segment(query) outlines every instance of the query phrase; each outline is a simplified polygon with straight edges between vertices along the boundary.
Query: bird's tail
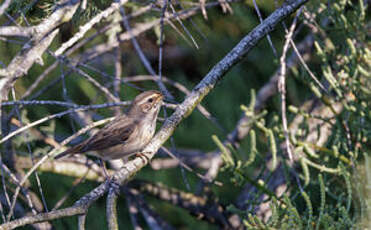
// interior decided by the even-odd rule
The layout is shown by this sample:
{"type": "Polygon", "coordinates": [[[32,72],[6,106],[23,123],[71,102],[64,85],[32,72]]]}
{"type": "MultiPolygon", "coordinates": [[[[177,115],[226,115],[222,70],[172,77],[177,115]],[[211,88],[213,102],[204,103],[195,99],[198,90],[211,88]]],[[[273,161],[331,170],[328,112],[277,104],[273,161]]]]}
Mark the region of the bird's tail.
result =
{"type": "Polygon", "coordinates": [[[68,150],[67,150],[63,152],[54,157],[54,159],[59,159],[64,157],[72,153],[68,150]]]}
{"type": "Polygon", "coordinates": [[[81,145],[77,145],[77,146],[70,148],[54,157],[54,159],[59,159],[71,154],[79,153],[79,148],[80,150],[81,145]]]}

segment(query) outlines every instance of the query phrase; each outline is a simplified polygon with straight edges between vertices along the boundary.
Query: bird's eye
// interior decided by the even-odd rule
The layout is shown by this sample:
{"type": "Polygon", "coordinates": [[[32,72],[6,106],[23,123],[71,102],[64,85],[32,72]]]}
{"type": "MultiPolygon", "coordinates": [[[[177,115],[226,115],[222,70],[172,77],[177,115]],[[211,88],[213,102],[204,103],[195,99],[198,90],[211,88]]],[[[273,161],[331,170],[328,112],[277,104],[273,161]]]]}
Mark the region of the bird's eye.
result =
{"type": "Polygon", "coordinates": [[[154,102],[153,101],[153,98],[149,98],[147,102],[150,103],[154,102]]]}

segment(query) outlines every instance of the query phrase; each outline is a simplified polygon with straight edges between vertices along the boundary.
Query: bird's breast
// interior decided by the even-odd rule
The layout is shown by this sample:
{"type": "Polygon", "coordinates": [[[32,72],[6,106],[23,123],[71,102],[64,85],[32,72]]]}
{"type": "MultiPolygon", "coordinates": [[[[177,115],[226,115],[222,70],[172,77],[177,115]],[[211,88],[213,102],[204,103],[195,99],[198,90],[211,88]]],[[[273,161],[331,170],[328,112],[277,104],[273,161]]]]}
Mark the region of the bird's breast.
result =
{"type": "Polygon", "coordinates": [[[127,140],[122,144],[116,145],[109,148],[102,152],[101,157],[106,160],[116,159],[124,157],[128,157],[142,150],[149,142],[154,135],[156,126],[156,122],[150,122],[143,120],[142,122],[138,123],[136,128],[127,140]],[[141,123],[145,121],[147,123],[141,123]]]}

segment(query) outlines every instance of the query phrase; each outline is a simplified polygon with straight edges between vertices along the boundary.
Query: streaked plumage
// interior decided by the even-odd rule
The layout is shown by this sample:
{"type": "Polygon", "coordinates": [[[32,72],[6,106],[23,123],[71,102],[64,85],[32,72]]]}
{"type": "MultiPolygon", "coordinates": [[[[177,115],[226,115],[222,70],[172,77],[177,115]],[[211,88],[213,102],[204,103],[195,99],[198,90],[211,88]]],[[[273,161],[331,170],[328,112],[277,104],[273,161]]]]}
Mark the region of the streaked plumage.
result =
{"type": "Polygon", "coordinates": [[[163,99],[163,95],[158,91],[153,90],[149,91],[146,91],[138,95],[134,100],[129,110],[128,114],[119,116],[100,130],[94,135],[81,143],[69,149],[55,157],[57,159],[69,154],[77,154],[89,152],[105,160],[118,159],[123,157],[127,157],[140,151],[146,146],[153,136],[155,131],[157,118],[163,99]]]}

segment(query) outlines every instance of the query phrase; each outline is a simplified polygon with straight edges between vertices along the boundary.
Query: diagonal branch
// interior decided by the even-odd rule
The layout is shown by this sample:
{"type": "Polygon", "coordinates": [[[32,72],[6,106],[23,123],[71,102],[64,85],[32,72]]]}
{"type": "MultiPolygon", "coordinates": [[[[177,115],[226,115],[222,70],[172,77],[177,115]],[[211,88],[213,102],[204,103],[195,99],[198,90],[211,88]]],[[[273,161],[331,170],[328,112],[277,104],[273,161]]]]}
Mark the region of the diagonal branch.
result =
{"type": "MultiPolygon", "coordinates": [[[[239,42],[221,61],[217,63],[203,79],[176,109],[174,113],[167,119],[162,127],[156,135],[143,151],[143,154],[126,163],[123,168],[113,175],[113,179],[117,183],[121,185],[125,183],[132,177],[142,168],[147,165],[150,159],[152,159],[157,151],[162,145],[172,134],[181,121],[191,114],[193,110],[202,100],[215,86],[218,81],[221,80],[225,73],[242,60],[255,45],[270,32],[272,31],[279,22],[292,13],[299,7],[304,4],[308,0],[292,1],[276,10],[266,19],[239,42]]],[[[74,207],[89,207],[95,200],[104,195],[108,188],[107,183],[103,183],[95,189],[83,197],[75,203],[74,207]]],[[[12,226],[6,228],[0,225],[0,229],[10,229],[33,222],[24,222],[22,219],[31,217],[25,217],[8,223],[5,226],[12,226]],[[18,224],[13,224],[15,222],[18,224]]],[[[48,213],[36,215],[45,215],[45,219],[35,219],[38,221],[44,221],[50,219],[49,215],[57,211],[53,211],[48,213]]],[[[35,171],[42,162],[38,162],[27,174],[28,175],[35,171]]],[[[49,158],[52,154],[48,154],[49,158]]]]}

